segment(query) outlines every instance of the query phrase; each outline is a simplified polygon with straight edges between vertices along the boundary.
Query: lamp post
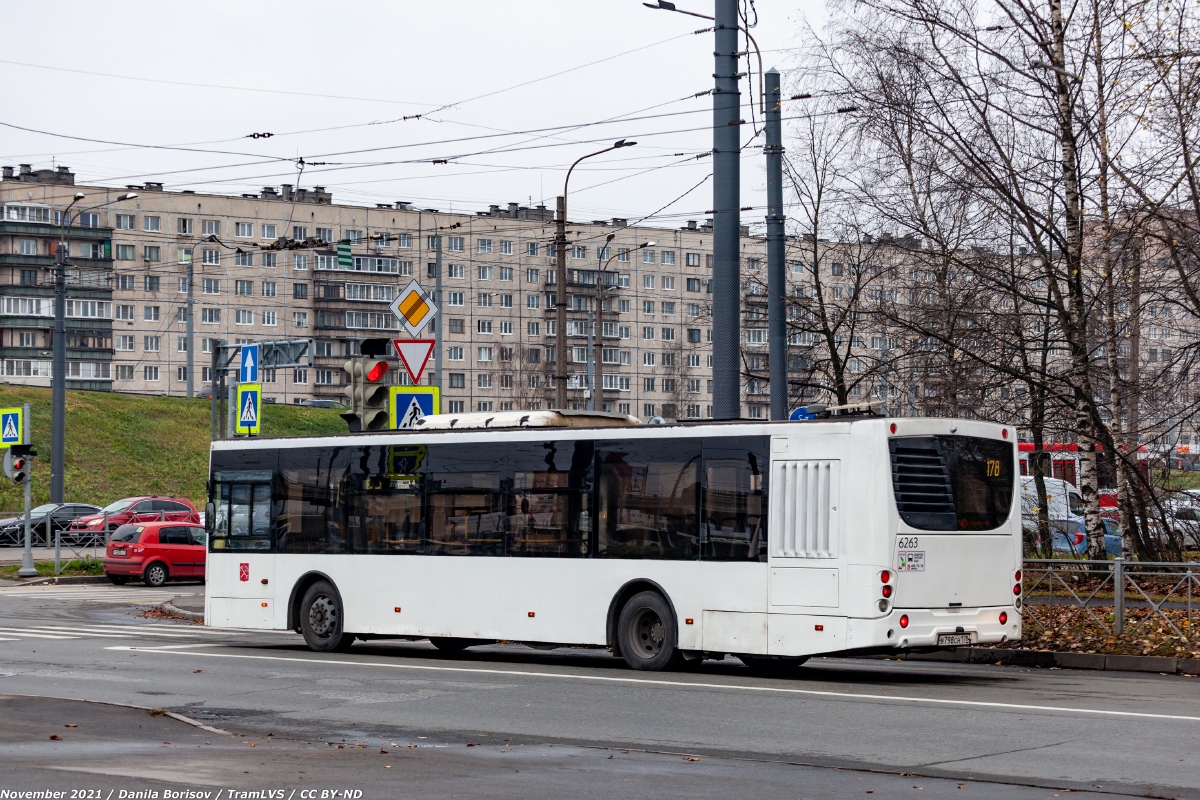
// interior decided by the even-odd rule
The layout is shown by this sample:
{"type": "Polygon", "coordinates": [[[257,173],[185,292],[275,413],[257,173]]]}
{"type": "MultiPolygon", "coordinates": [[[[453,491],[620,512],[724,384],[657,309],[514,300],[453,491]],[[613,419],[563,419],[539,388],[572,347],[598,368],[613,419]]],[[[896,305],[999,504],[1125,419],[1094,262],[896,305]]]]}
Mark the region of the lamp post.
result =
{"type": "Polygon", "coordinates": [[[189,399],[194,397],[194,270],[196,256],[195,251],[197,245],[208,243],[220,243],[217,236],[211,234],[202,238],[193,247],[187,265],[186,288],[185,333],[186,345],[186,395],[189,399]]]}
{"type": "Polygon", "coordinates": [[[621,148],[636,145],[636,142],[621,139],[609,147],[580,157],[569,167],[564,183],[563,195],[557,198],[556,247],[556,335],[555,339],[556,359],[555,380],[557,408],[565,409],[567,405],[566,364],[566,245],[567,194],[570,176],[576,166],[584,160],[621,148]]]}
{"type": "MultiPolygon", "coordinates": [[[[71,208],[86,196],[81,192],[76,194],[62,214],[60,222],[60,241],[57,249],[54,278],[55,292],[52,375],[52,433],[51,456],[51,503],[62,503],[64,491],[65,449],[65,386],[67,369],[65,327],[66,271],[68,264],[68,245],[66,233],[72,223],[71,208]]],[[[127,201],[139,196],[135,193],[126,193],[105,202],[83,209],[80,214],[118,202],[127,201]]]]}
{"type": "MultiPolygon", "coordinates": [[[[603,310],[605,287],[604,277],[609,264],[618,253],[609,256],[600,270],[597,277],[597,284],[595,326],[596,337],[594,345],[593,359],[594,365],[594,378],[592,396],[592,410],[601,410],[603,405],[596,400],[597,396],[602,396],[603,310]]],[[[656,241],[646,241],[628,252],[635,252],[642,249],[655,246],[656,241]]],[[[616,234],[610,234],[606,242],[611,242],[616,234]]],[[[621,288],[614,283],[613,289],[621,288]]]]}

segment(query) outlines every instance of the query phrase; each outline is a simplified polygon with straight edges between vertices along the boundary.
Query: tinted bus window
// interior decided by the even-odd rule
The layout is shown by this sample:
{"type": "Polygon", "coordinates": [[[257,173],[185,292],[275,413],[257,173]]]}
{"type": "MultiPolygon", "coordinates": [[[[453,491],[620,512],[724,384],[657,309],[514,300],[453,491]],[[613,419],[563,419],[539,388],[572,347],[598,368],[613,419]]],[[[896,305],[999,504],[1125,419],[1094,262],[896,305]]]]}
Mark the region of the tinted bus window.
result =
{"type": "Polygon", "coordinates": [[[512,478],[507,507],[508,556],[528,556],[580,557],[588,554],[591,529],[591,501],[594,443],[589,441],[517,443],[509,447],[509,462],[512,468],[512,478]]]}
{"type": "Polygon", "coordinates": [[[901,518],[911,527],[934,531],[978,531],[995,529],[1007,522],[1013,499],[1013,447],[1011,443],[966,436],[897,437],[889,441],[895,498],[901,518]]]}
{"type": "Polygon", "coordinates": [[[600,442],[597,447],[597,555],[603,557],[673,559],[696,559],[700,555],[698,513],[701,439],[663,439],[654,441],[600,442]]]}
{"type": "Polygon", "coordinates": [[[330,484],[331,468],[340,449],[312,449],[294,448],[279,451],[279,500],[276,527],[276,548],[279,553],[329,553],[346,552],[347,544],[336,521],[337,515],[332,507],[330,484]]]}
{"type": "Polygon", "coordinates": [[[723,438],[703,439],[704,475],[704,506],[701,526],[702,558],[708,560],[767,560],[767,477],[769,473],[769,437],[723,438]]]}
{"type": "Polygon", "coordinates": [[[427,553],[439,555],[503,555],[505,542],[507,463],[508,445],[472,444],[430,445],[426,477],[429,533],[427,553]]]}

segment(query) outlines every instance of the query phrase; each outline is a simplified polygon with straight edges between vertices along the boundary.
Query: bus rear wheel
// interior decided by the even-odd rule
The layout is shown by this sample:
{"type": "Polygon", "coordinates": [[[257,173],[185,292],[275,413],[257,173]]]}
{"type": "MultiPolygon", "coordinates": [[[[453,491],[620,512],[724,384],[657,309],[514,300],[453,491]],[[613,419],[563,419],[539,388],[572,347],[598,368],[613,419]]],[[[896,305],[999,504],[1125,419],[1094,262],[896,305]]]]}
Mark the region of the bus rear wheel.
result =
{"type": "Polygon", "coordinates": [[[808,657],[778,657],[739,655],[738,657],[751,671],[761,675],[776,677],[787,677],[795,675],[799,667],[807,661],[808,657]]]}
{"type": "Polygon", "coordinates": [[[344,614],[340,596],[334,587],[327,581],[318,581],[308,588],[303,598],[300,609],[301,631],[309,648],[317,652],[344,652],[350,649],[355,639],[353,634],[346,633],[343,629],[344,614]]]}
{"type": "Polygon", "coordinates": [[[664,598],[656,592],[644,591],[633,596],[623,607],[618,619],[617,632],[618,642],[622,656],[629,666],[636,670],[658,671],[667,668],[679,660],[680,654],[676,646],[676,626],[673,612],[664,598]]]}

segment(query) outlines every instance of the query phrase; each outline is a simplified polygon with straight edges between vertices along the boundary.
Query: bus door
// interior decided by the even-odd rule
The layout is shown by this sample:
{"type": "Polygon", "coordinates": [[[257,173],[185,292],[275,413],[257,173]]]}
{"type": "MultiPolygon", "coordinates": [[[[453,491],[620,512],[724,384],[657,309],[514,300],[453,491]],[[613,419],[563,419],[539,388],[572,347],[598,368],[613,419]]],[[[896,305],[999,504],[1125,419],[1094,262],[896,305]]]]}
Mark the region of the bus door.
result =
{"type": "Polygon", "coordinates": [[[214,473],[206,516],[210,552],[214,557],[206,570],[211,593],[214,597],[266,599],[274,593],[274,559],[268,556],[271,548],[271,527],[272,473],[268,471],[219,471],[214,473]]]}

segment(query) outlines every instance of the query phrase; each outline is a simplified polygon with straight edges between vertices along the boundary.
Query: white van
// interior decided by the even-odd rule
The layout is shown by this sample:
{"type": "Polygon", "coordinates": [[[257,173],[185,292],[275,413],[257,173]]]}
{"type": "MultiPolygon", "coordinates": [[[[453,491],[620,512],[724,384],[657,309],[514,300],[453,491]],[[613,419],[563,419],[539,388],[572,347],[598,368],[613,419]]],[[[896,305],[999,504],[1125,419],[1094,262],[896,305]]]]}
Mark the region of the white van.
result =
{"type": "MultiPolygon", "coordinates": [[[[1066,552],[1075,555],[1084,555],[1088,551],[1084,516],[1085,510],[1081,495],[1075,486],[1065,480],[1046,477],[1045,483],[1048,506],[1048,514],[1052,535],[1052,549],[1056,552],[1066,552]]],[[[1036,542],[1038,524],[1037,519],[1039,508],[1037,487],[1033,476],[1021,476],[1022,528],[1036,542]]]]}

